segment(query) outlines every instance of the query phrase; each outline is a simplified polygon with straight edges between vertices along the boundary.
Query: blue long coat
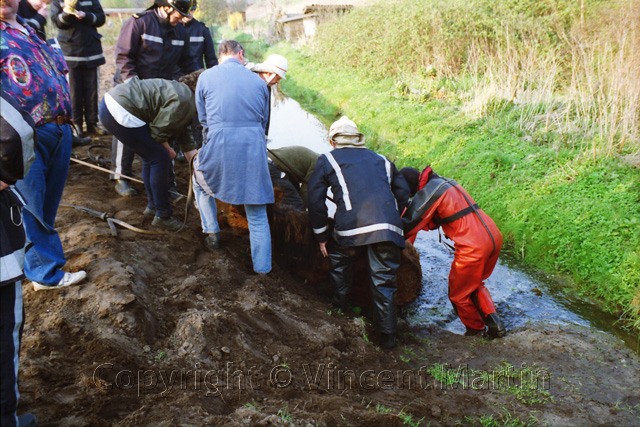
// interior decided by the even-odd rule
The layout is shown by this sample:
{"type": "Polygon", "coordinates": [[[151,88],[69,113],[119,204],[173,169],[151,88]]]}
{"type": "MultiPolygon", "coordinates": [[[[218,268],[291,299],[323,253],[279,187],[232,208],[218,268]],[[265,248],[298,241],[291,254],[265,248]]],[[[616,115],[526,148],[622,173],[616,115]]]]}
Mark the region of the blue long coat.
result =
{"type": "Polygon", "coordinates": [[[206,142],[198,154],[197,167],[205,182],[204,189],[221,201],[232,204],[266,204],[274,202],[274,195],[268,170],[265,130],[269,111],[269,93],[265,82],[256,74],[247,69],[234,59],[229,59],[221,64],[202,73],[198,81],[196,92],[196,103],[199,119],[206,133],[206,142]]]}

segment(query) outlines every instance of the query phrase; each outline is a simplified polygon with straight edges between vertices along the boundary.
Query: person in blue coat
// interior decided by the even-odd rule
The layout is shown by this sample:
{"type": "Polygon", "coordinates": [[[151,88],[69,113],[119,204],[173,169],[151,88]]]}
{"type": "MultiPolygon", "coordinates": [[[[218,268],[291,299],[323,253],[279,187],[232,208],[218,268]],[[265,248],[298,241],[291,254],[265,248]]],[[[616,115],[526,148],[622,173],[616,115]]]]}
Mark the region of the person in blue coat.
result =
{"type": "Polygon", "coordinates": [[[344,312],[353,281],[353,259],[359,250],[367,250],[371,282],[371,290],[381,335],[382,348],[395,348],[397,322],[396,305],[397,273],[400,263],[400,253],[405,244],[401,214],[407,204],[410,190],[404,178],[397,170],[394,164],[383,156],[365,148],[365,136],[358,131],[356,124],[345,116],[331,126],[329,134],[330,142],[334,150],[319,157],[309,181],[308,190],[308,207],[311,225],[323,255],[330,260],[330,281],[333,293],[333,306],[344,312]],[[326,202],[328,188],[331,188],[336,207],[334,232],[330,232],[326,202]]]}
{"type": "Polygon", "coordinates": [[[234,40],[223,40],[218,47],[219,65],[203,72],[200,77],[196,89],[196,105],[199,119],[205,134],[204,144],[194,160],[194,175],[193,185],[202,222],[203,230],[208,236],[205,240],[205,246],[213,251],[220,247],[219,232],[215,199],[229,204],[244,205],[249,227],[253,268],[256,273],[267,273],[271,271],[271,239],[266,210],[266,204],[274,203],[274,195],[268,168],[265,131],[269,112],[269,95],[266,83],[256,74],[244,67],[244,51],[242,45],[234,40]]]}

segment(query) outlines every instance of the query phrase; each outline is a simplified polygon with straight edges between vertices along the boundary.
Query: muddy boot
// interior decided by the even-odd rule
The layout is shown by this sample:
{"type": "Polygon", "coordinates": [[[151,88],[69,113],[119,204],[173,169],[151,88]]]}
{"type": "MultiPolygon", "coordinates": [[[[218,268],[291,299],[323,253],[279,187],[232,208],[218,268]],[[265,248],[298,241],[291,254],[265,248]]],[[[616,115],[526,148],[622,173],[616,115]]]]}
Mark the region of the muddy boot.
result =
{"type": "Polygon", "coordinates": [[[345,313],[347,305],[347,296],[345,295],[335,295],[335,293],[332,299],[332,304],[334,308],[343,313],[345,313]]]}
{"type": "Polygon", "coordinates": [[[211,251],[216,251],[221,248],[220,247],[220,233],[211,233],[205,238],[204,242],[204,246],[211,251]]]}
{"type": "Polygon", "coordinates": [[[505,336],[506,332],[505,328],[496,312],[489,314],[483,319],[488,328],[486,334],[489,339],[501,338],[505,336]]]}
{"type": "Polygon", "coordinates": [[[152,222],[152,225],[174,232],[175,232],[181,229],[186,230],[189,228],[173,216],[165,217],[161,217],[155,216],[152,222]]]}
{"type": "Polygon", "coordinates": [[[155,217],[156,211],[155,209],[148,207],[147,206],[143,212],[143,216],[150,218],[151,218],[155,217]]]}
{"type": "Polygon", "coordinates": [[[83,134],[75,135],[77,134],[72,134],[72,147],[84,146],[89,144],[92,141],[90,137],[78,136],[83,134]]]}
{"type": "Polygon", "coordinates": [[[135,196],[137,195],[137,191],[133,188],[132,188],[128,182],[128,181],[120,179],[121,180],[116,180],[116,184],[114,188],[119,195],[125,197],[130,197],[135,196]]]}
{"type": "Polygon", "coordinates": [[[381,333],[381,345],[383,349],[391,349],[395,347],[396,347],[396,335],[392,333],[393,334],[389,334],[381,333]]]}
{"type": "Polygon", "coordinates": [[[87,124],[86,127],[86,135],[89,136],[99,137],[109,135],[109,132],[99,124],[95,123],[97,124],[87,124]]]}
{"type": "Polygon", "coordinates": [[[464,335],[467,336],[482,336],[485,332],[485,330],[483,329],[474,329],[467,327],[466,326],[466,331],[464,335]]]}

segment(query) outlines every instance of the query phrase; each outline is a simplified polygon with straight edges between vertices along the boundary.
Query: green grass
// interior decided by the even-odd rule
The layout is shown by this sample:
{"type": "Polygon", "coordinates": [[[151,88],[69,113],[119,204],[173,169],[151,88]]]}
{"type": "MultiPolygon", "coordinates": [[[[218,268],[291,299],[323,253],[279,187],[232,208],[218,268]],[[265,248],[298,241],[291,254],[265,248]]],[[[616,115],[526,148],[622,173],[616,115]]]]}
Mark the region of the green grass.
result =
{"type": "Polygon", "coordinates": [[[478,203],[497,223],[505,238],[504,251],[520,258],[523,263],[550,274],[566,278],[585,294],[598,297],[611,312],[618,313],[625,310],[640,324],[640,311],[632,312],[640,303],[638,288],[640,280],[640,171],[614,157],[594,157],[583,155],[583,148],[572,138],[551,132],[526,132],[514,123],[521,113],[519,106],[502,103],[487,114],[476,117],[464,109],[469,88],[464,81],[441,79],[436,83],[438,97],[429,97],[425,100],[401,93],[394,78],[374,77],[361,70],[329,68],[309,50],[296,50],[284,44],[270,50],[285,55],[289,61],[288,79],[281,83],[285,92],[328,125],[342,115],[347,115],[356,122],[367,137],[367,146],[395,161],[398,167],[409,166],[421,168],[429,164],[440,174],[457,180],[468,190],[478,203]]]}

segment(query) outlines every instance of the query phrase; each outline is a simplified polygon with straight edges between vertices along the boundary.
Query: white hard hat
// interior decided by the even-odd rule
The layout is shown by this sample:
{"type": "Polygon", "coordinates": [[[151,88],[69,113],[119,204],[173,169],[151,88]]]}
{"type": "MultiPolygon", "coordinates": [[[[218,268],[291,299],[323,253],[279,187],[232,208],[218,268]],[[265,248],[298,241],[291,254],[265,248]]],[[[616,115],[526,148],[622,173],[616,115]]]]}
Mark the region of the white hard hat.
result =
{"type": "Polygon", "coordinates": [[[337,121],[332,124],[330,128],[329,135],[330,138],[339,133],[342,134],[359,134],[359,132],[356,124],[346,116],[343,116],[337,121]]]}
{"type": "Polygon", "coordinates": [[[344,116],[332,124],[329,131],[330,140],[335,143],[338,148],[351,146],[352,147],[364,147],[365,142],[365,138],[363,134],[359,132],[356,124],[346,116],[344,116]]]}
{"type": "Polygon", "coordinates": [[[250,69],[254,72],[265,72],[277,74],[281,79],[285,79],[285,75],[288,69],[288,63],[287,59],[280,55],[276,54],[272,54],[262,63],[260,63],[255,65],[250,69]]]}

